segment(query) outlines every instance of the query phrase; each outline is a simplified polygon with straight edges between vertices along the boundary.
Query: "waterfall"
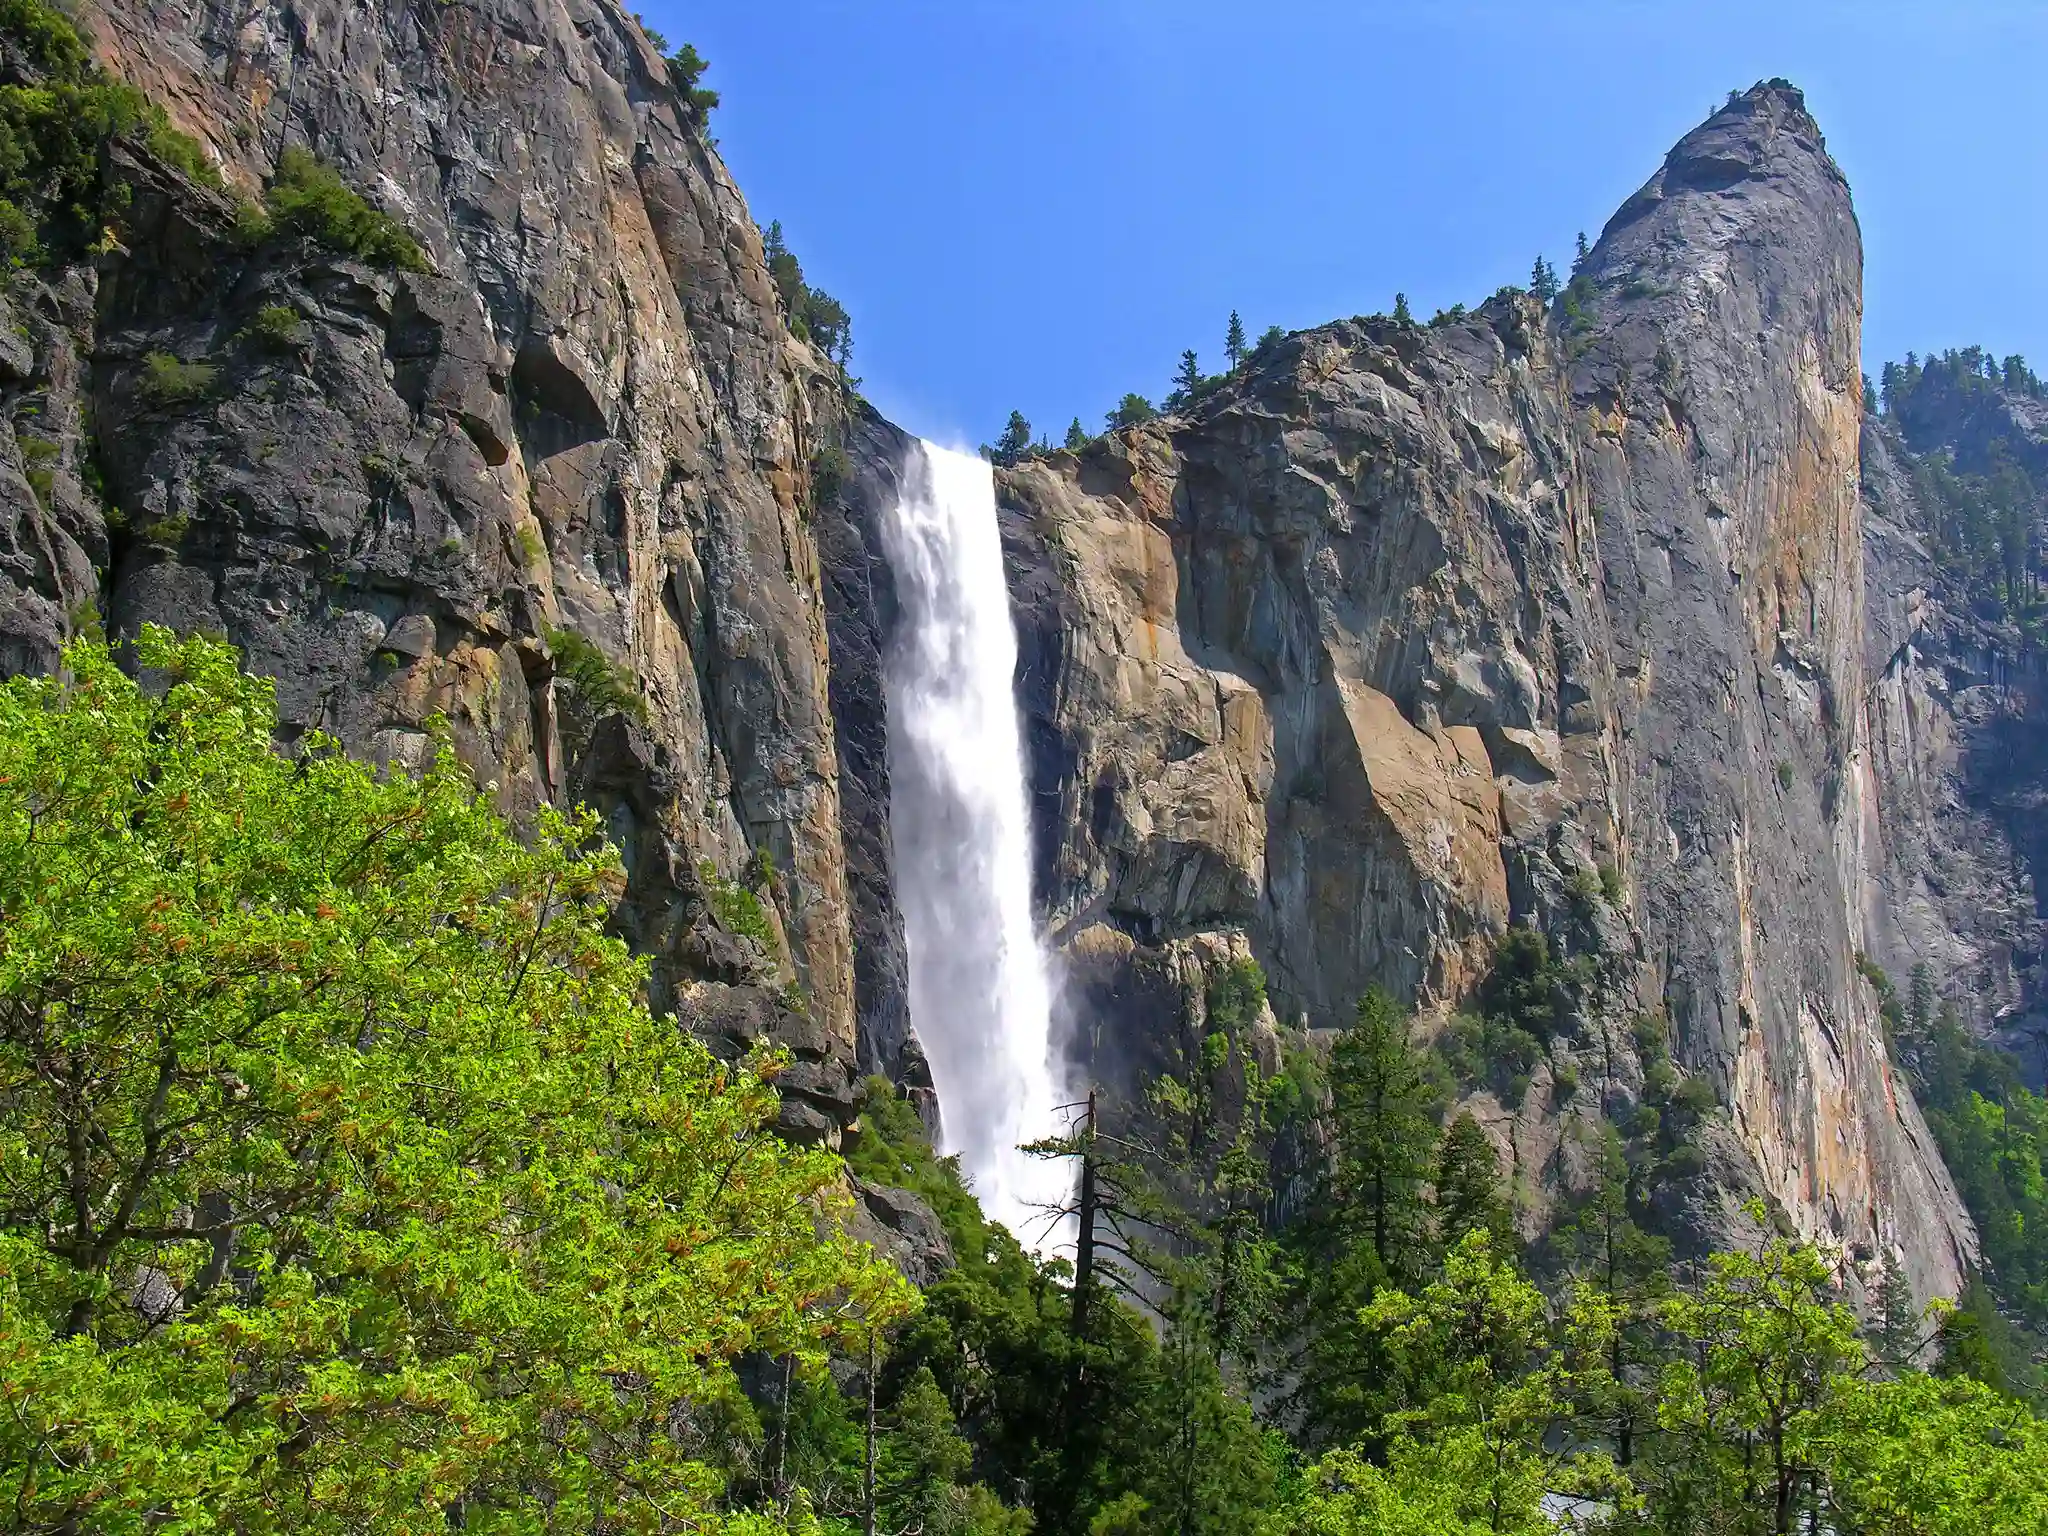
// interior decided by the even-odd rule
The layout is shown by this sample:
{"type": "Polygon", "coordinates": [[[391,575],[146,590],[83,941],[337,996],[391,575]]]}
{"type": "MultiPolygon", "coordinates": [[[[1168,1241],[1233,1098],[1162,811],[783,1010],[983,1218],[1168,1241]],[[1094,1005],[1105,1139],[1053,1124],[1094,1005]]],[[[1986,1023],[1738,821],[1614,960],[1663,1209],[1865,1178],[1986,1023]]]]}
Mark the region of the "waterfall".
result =
{"type": "Polygon", "coordinates": [[[895,579],[901,618],[886,675],[892,828],[898,893],[908,947],[910,1018],[929,1062],[941,1109],[943,1150],[955,1155],[987,1214],[1032,1248],[1046,1242],[1044,1206],[1064,1201],[1071,1172],[1063,1162],[1027,1157],[1017,1146],[1059,1131],[1063,1078],[1051,1033],[1051,985],[1031,906],[1031,844],[1025,769],[1013,683],[1017,655],[989,465],[979,459],[921,443],[909,454],[900,501],[883,522],[883,545],[895,579]]]}

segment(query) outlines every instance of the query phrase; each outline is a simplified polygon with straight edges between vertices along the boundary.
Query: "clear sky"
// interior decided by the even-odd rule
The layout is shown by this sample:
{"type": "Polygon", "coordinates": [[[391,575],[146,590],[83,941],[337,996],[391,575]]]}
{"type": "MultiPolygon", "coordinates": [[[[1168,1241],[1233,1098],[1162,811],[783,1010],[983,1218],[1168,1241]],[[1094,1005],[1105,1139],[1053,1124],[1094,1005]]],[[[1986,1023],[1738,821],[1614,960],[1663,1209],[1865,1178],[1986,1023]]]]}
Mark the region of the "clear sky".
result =
{"type": "Polygon", "coordinates": [[[842,299],[854,316],[854,367],[870,400],[906,427],[955,444],[993,440],[1012,406],[1056,438],[1076,414],[1092,429],[1126,389],[1159,398],[1184,346],[1214,370],[1232,307],[1251,332],[1388,309],[1400,289],[1419,314],[1524,281],[1537,251],[1565,267],[1576,231],[1590,234],[1730,89],[1781,74],[1801,86],[1853,188],[1866,246],[1866,361],[1976,341],[2048,365],[2048,0],[1725,0],[1383,3],[1347,0],[642,0],[648,21],[712,61],[705,83],[724,93],[712,128],[760,223],[779,218],[811,281],[842,299]]]}

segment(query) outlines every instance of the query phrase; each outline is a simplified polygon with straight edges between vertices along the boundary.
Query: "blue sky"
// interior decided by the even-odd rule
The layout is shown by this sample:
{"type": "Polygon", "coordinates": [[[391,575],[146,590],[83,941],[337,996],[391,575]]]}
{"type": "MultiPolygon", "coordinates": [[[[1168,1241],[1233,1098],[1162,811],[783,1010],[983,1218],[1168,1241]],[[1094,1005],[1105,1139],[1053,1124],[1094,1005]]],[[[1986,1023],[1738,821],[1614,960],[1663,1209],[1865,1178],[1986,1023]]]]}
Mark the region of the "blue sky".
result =
{"type": "Polygon", "coordinates": [[[1977,341],[2048,365],[2048,312],[2041,278],[2048,237],[2048,111],[2037,94],[2048,53],[2048,6],[2042,0],[1668,3],[1314,0],[650,0],[647,20],[707,56],[723,99],[712,128],[759,221],[780,220],[811,281],[838,296],[854,315],[855,370],[875,404],[906,427],[955,444],[993,439],[1013,406],[1056,437],[1076,414],[1093,429],[1125,389],[1160,396],[1184,346],[1216,368],[1228,312],[1236,307],[1251,332],[1388,309],[1400,289],[1420,314],[1524,280],[1538,250],[1566,266],[1576,230],[1590,234],[1730,89],[1781,74],[1801,86],[1853,188],[1866,246],[1866,359],[1977,341]]]}

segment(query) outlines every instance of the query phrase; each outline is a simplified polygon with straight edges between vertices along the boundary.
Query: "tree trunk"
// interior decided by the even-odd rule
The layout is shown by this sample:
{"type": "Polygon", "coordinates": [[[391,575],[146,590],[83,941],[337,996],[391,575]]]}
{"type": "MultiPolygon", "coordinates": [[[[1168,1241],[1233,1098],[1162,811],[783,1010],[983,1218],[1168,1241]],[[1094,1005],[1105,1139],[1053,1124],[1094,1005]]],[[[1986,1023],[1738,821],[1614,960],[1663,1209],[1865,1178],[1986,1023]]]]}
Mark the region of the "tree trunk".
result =
{"type": "MultiPolygon", "coordinates": [[[[1096,1264],[1095,1225],[1099,1200],[1094,1151],[1096,1131],[1096,1093],[1091,1089],[1081,1136],[1082,1159],[1077,1206],[1077,1240],[1074,1288],[1070,1328],[1075,1346],[1086,1345],[1090,1320],[1090,1304],[1096,1264]]],[[[1079,1346],[1074,1351],[1061,1410],[1064,1448],[1062,1500],[1070,1504],[1078,1495],[1088,1461],[1089,1437],[1082,1428],[1088,1386],[1085,1357],[1079,1346]]]]}
{"type": "Polygon", "coordinates": [[[876,1435],[876,1408],[877,1342],[874,1330],[871,1325],[867,1345],[865,1447],[863,1481],[863,1536],[876,1536],[877,1524],[876,1489],[877,1446],[876,1435]]]}
{"type": "Polygon", "coordinates": [[[1096,1127],[1096,1093],[1090,1089],[1082,1139],[1082,1155],[1077,1216],[1077,1238],[1071,1332],[1076,1341],[1087,1337],[1089,1303],[1095,1264],[1096,1171],[1093,1149],[1096,1127]]]}
{"type": "Polygon", "coordinates": [[[793,1371],[793,1356],[785,1356],[780,1395],[780,1412],[778,1417],[774,1465],[774,1475],[771,1487],[773,1497],[779,1502],[787,1500],[787,1466],[788,1424],[793,1371]]]}

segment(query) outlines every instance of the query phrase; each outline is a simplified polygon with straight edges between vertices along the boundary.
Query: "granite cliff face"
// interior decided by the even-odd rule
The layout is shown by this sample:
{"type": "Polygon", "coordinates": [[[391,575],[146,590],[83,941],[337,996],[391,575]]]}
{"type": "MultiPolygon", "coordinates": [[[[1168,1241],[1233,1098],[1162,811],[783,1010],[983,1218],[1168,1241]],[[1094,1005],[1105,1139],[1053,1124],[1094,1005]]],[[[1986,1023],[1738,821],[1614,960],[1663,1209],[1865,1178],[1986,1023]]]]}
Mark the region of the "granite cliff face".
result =
{"type": "Polygon", "coordinates": [[[1111,1071],[1120,1045],[1099,1006],[1196,941],[1240,935],[1264,964],[1282,1016],[1335,1025],[1367,984],[1388,984],[1441,1016],[1470,997],[1510,923],[1532,923],[1571,964],[1573,1013],[1516,1105],[1481,1089],[1477,1101],[1518,1173],[1531,1223],[1575,1178],[1595,1118],[1627,1118],[1646,1091],[1634,1015],[1668,1016],[1680,1066],[1726,1107],[1697,1128],[1695,1154],[1670,1164],[1673,1208],[1713,1233],[1740,1224],[1735,1196],[1765,1193],[1800,1232],[1841,1242],[1862,1260],[1898,1253],[1924,1293],[1954,1288],[1975,1240],[1908,1091],[1888,1066],[1870,991],[1857,974],[1874,860],[1859,464],[1860,244],[1846,186],[1796,92],[1777,83],[1747,92],[1685,139],[1607,227],[1552,320],[1512,295],[1427,329],[1373,318],[1290,337],[1188,411],[1007,474],[1013,554],[1037,665],[1025,669],[1050,828],[1046,880],[1091,1049],[1111,1071]]]}
{"type": "Polygon", "coordinates": [[[790,332],[744,202],[641,28],[602,0],[493,0],[459,6],[229,5],[110,0],[86,18],[105,62],[155,97],[219,162],[231,186],[253,194],[287,145],[308,149],[405,225],[426,251],[430,273],[381,269],[298,239],[242,240],[232,202],[133,150],[123,172],[136,192],[103,256],[12,291],[1,363],[8,413],[57,444],[47,505],[29,490],[15,432],[0,444],[11,520],[0,634],[8,667],[48,667],[64,634],[97,613],[116,636],[149,622],[222,631],[273,677],[289,730],[324,729],[370,759],[416,762],[435,713],[510,814],[576,798],[599,807],[629,866],[623,929],[657,964],[655,1000],[728,1049],[765,1034],[793,1047],[785,1127],[828,1139],[847,1118],[858,1035],[849,854],[868,826],[843,819],[829,679],[827,594],[811,514],[847,409],[837,370],[790,332]],[[296,323],[264,332],[258,317],[288,309],[296,323]],[[173,389],[159,375],[169,357],[189,366],[173,389]]]}
{"type": "MultiPolygon", "coordinates": [[[[1619,212],[1553,311],[1512,293],[1426,328],[1370,317],[1279,341],[1185,411],[1001,474],[1040,841],[1039,880],[1084,1058],[1112,1088],[1164,1067],[1200,1028],[1214,978],[1256,957],[1275,1004],[1251,1025],[1269,1067],[1297,1029],[1337,1026],[1371,984],[1414,998],[1437,1029],[1474,995],[1512,924],[1546,934],[1564,1015],[1528,1070],[1469,1084],[1534,1226],[1580,1181],[1603,1121],[1656,1143],[1655,1201],[1704,1240],[1741,1226],[1740,1196],[1764,1193],[1799,1232],[1902,1258],[1922,1294],[1954,1290],[1975,1242],[1907,1090],[1891,1071],[1857,957],[1939,958],[1978,991],[2020,1002],[2037,956],[2026,796],[1983,789],[1996,752],[2021,753],[2038,691],[1933,576],[1900,442],[1864,418],[1858,364],[1861,252],[1847,189],[1795,91],[1775,83],[1730,101],[1619,212]],[[1660,1040],[1662,1017],[1691,1094],[1681,1137],[1660,1040]]],[[[511,815],[574,799],[599,807],[629,866],[622,930],[656,962],[656,999],[725,1050],[767,1036],[792,1048],[784,1127],[830,1141],[851,1118],[853,1073],[881,1070],[922,1093],[893,884],[882,671],[896,610],[878,534],[909,440],[848,396],[836,367],[792,333],[744,202],[643,31],[609,0],[500,0],[403,10],[106,0],[87,18],[107,64],[161,101],[247,195],[293,145],[311,150],[419,239],[431,271],[391,271],[296,238],[246,239],[233,201],[134,147],[117,150],[134,198],[95,256],[14,284],[0,320],[0,667],[45,668],[80,626],[213,628],[275,678],[289,731],[326,730],[366,758],[416,763],[435,715],[511,815]]],[[[927,1211],[867,1192],[872,1225],[916,1267],[937,1263],[927,1211]]]]}

